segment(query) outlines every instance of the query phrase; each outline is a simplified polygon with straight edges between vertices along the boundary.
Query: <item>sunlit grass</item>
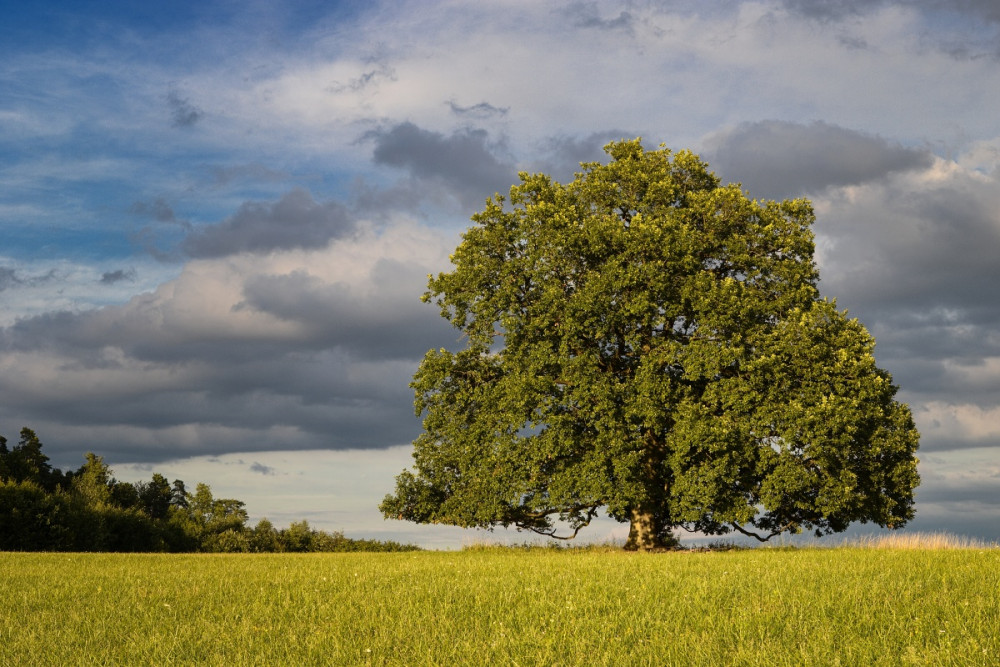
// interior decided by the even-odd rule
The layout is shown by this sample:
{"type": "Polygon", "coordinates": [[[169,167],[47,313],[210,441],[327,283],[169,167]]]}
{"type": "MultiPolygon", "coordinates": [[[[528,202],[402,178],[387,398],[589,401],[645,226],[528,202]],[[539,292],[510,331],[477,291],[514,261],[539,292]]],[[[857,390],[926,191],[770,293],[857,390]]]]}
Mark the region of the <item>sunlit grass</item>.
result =
{"type": "Polygon", "coordinates": [[[947,533],[916,533],[898,533],[868,536],[852,540],[849,545],[861,548],[891,549],[941,550],[946,549],[973,549],[1000,548],[996,542],[989,543],[978,539],[954,535],[947,533]]]}
{"type": "Polygon", "coordinates": [[[490,549],[392,554],[200,555],[0,554],[0,665],[67,665],[71,664],[348,665],[560,664],[565,665],[866,665],[873,664],[1000,665],[1000,549],[886,549],[828,548],[633,554],[610,550],[490,549]]]}

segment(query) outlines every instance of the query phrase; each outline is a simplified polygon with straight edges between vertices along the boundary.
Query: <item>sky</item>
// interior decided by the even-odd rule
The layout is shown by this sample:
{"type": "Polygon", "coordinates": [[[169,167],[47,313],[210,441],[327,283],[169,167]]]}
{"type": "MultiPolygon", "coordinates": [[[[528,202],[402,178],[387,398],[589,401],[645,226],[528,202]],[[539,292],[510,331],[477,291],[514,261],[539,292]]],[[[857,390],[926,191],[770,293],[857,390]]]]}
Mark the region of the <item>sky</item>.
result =
{"type": "MultiPolygon", "coordinates": [[[[0,32],[0,432],[14,442],[22,425],[36,430],[53,465],[73,470],[94,450],[125,480],[148,479],[154,473],[211,485],[216,496],[243,499],[253,520],[266,516],[279,526],[305,517],[316,528],[445,548],[492,539],[527,540],[527,534],[504,535],[383,520],[376,507],[410,460],[410,443],[420,431],[408,382],[427,349],[455,345],[459,335],[421,300],[428,274],[449,269],[448,256],[488,196],[508,190],[521,170],[571,180],[581,161],[600,160],[607,141],[641,136],[646,148],[694,149],[725,182],[739,182],[753,198],[809,197],[817,210],[815,231],[822,293],[865,324],[877,341],[876,361],[891,373],[921,432],[917,518],[906,528],[1000,540],[1000,114],[1000,6],[993,0],[791,0],[679,2],[460,2],[182,1],[167,3],[104,1],[5,2],[0,32]]],[[[590,541],[622,539],[628,527],[606,520],[580,535],[590,541]]]]}

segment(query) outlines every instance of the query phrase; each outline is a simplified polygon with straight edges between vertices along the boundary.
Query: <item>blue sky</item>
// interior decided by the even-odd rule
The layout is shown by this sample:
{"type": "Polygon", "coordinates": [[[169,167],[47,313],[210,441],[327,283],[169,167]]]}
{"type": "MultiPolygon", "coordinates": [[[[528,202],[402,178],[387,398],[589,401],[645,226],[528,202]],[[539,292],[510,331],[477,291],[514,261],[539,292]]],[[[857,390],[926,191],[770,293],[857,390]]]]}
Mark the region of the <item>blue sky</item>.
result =
{"type": "MultiPolygon", "coordinates": [[[[428,273],[443,270],[463,228],[488,195],[509,188],[518,170],[543,171],[567,180],[581,160],[601,159],[601,145],[623,136],[698,151],[726,181],[739,181],[756,198],[811,197],[817,210],[817,255],[823,288],[876,336],[878,362],[894,375],[923,435],[915,530],[949,530],[989,539],[1000,537],[1000,162],[1000,12],[994,2],[767,0],[756,2],[509,2],[400,2],[7,3],[0,38],[0,430],[10,438],[25,424],[37,430],[56,466],[75,469],[86,451],[100,452],[123,479],[148,478],[151,472],[212,484],[217,495],[242,498],[255,519],[266,515],[278,524],[303,517],[322,528],[443,546],[480,538],[461,531],[382,521],[375,507],[409,459],[409,443],[419,429],[407,383],[426,349],[452,343],[456,336],[420,298],[428,273]]],[[[598,540],[624,535],[625,527],[605,523],[587,535],[598,540]]]]}

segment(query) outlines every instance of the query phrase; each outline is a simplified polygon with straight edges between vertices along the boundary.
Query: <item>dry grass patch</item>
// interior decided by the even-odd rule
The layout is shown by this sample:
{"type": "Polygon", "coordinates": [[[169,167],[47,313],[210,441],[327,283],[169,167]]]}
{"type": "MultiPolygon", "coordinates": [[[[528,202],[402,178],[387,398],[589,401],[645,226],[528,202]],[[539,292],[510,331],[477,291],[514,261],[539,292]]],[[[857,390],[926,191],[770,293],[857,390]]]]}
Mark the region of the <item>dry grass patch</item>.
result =
{"type": "Polygon", "coordinates": [[[850,542],[850,546],[862,548],[879,549],[945,550],[952,549],[975,549],[996,548],[1000,547],[996,542],[987,542],[977,539],[946,533],[926,533],[917,532],[911,533],[866,536],[850,542]]]}

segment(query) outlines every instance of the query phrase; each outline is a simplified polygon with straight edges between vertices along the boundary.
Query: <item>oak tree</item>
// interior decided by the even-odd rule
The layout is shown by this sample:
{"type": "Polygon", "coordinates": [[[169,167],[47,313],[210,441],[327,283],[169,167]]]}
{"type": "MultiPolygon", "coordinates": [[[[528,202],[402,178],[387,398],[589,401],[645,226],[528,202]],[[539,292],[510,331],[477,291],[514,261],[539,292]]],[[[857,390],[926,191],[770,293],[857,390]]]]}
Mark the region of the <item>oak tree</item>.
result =
{"type": "Polygon", "coordinates": [[[908,407],[895,400],[896,386],[873,358],[874,341],[862,324],[819,294],[812,231],[814,212],[808,200],[762,201],[751,199],[738,184],[724,185],[691,151],[647,150],[636,140],[608,144],[609,164],[587,163],[573,181],[563,185],[542,174],[523,174],[508,195],[489,198],[452,257],[454,270],[431,277],[424,300],[433,302],[462,334],[462,349],[428,351],[413,379],[416,413],[423,416],[423,431],[414,443],[415,468],[401,473],[380,507],[385,517],[472,527],[512,526],[555,537],[572,538],[601,511],[631,526],[626,548],[647,550],[672,545],[678,528],[715,535],[734,531],[763,540],[787,532],[837,533],[857,521],[898,528],[912,518],[918,436],[908,407]]]}

